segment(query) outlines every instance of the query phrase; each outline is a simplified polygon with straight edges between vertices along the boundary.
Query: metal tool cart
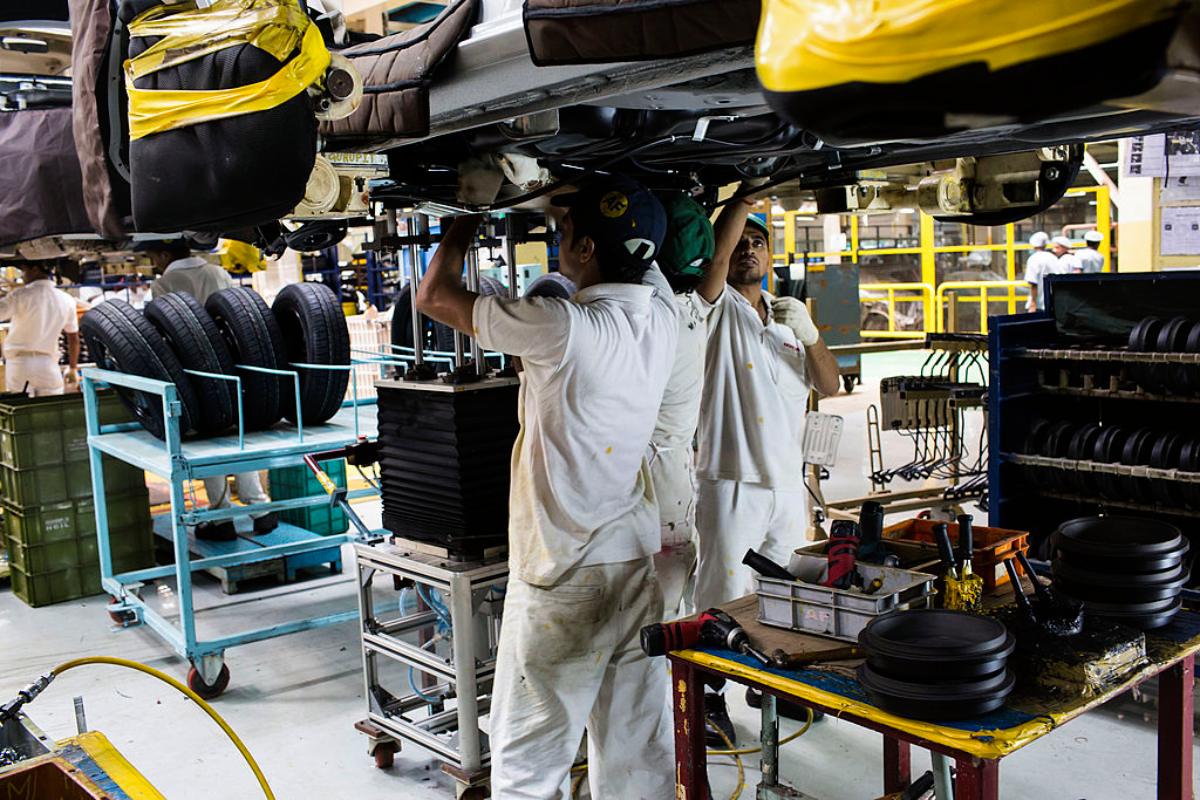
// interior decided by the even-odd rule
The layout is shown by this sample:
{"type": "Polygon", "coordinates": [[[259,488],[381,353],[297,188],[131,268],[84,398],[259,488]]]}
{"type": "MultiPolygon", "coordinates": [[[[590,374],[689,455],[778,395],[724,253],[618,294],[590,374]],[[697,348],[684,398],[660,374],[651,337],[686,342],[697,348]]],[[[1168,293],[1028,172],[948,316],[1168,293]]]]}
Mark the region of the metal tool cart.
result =
{"type": "Polygon", "coordinates": [[[388,768],[403,742],[414,743],[434,753],[443,763],[443,770],[456,779],[457,797],[481,797],[489,774],[490,758],[486,735],[479,729],[479,718],[490,710],[490,697],[508,569],[505,555],[468,563],[414,551],[401,545],[355,545],[361,622],[361,635],[368,717],[354,727],[370,737],[370,751],[379,767],[388,768]],[[402,604],[385,609],[377,606],[371,590],[374,579],[389,575],[396,584],[410,587],[423,602],[408,610],[402,604]],[[381,659],[394,662],[408,670],[407,687],[389,686],[382,676],[381,659]],[[410,640],[437,625],[444,631],[417,644],[410,640]],[[445,655],[437,653],[437,643],[449,639],[445,655]]]}
{"type": "MultiPolygon", "coordinates": [[[[319,495],[219,510],[187,509],[185,482],[205,477],[302,464],[306,456],[350,447],[377,437],[374,401],[350,402],[325,424],[312,426],[281,424],[267,430],[245,433],[239,399],[237,433],[210,438],[182,441],[180,426],[181,406],[174,384],[106,370],[87,369],[82,377],[103,589],[113,597],[109,614],[122,625],[144,623],[192,665],[187,678],[192,689],[204,697],[216,697],[227,687],[230,677],[223,655],[228,648],[351,620],[358,614],[354,609],[314,618],[305,618],[208,640],[198,639],[193,601],[192,572],[212,568],[233,566],[270,557],[300,556],[337,547],[371,534],[352,513],[357,530],[324,537],[281,522],[277,543],[266,546],[244,540],[245,547],[223,555],[193,559],[194,543],[188,529],[204,521],[230,519],[256,511],[281,511],[376,495],[376,488],[356,490],[342,497],[319,495]],[[110,543],[104,474],[100,464],[104,453],[166,479],[170,485],[170,528],[175,564],[114,575],[110,543]],[[135,423],[100,425],[96,392],[100,385],[122,386],[161,397],[164,410],[166,437],[160,441],[135,423]],[[151,607],[139,595],[147,583],[174,575],[180,616],[175,621],[151,607]]],[[[296,387],[298,408],[299,377],[295,371],[287,371],[296,387]]],[[[233,376],[211,376],[236,381],[233,376]]]]}

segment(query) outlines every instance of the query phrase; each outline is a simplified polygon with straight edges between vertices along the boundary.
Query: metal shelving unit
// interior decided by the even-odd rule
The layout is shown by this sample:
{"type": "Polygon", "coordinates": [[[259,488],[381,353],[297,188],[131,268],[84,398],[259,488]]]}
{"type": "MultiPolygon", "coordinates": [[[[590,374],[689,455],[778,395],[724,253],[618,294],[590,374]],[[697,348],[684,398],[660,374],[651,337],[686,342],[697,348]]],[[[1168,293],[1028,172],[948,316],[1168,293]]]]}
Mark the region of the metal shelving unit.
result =
{"type": "Polygon", "coordinates": [[[1047,312],[992,318],[990,326],[991,393],[989,400],[992,502],[990,508],[990,525],[1028,530],[1044,536],[1067,518],[1117,509],[1178,520],[1196,513],[1191,509],[1148,502],[1142,497],[1112,497],[1078,488],[1032,477],[1052,470],[1061,473],[1103,474],[1148,481],[1168,481],[1183,484],[1200,483],[1200,472],[1030,454],[1024,441],[1034,418],[1123,426],[1177,429],[1187,421],[1200,395],[1143,389],[1137,382],[1146,365],[1200,366],[1200,353],[1133,351],[1124,346],[1134,325],[1145,316],[1195,315],[1200,299],[1200,278],[1194,273],[1173,274],[1057,276],[1050,283],[1047,312]]]}
{"type": "Polygon", "coordinates": [[[479,729],[479,718],[490,710],[490,697],[508,569],[506,556],[475,562],[458,562],[398,545],[355,545],[367,718],[355,726],[370,737],[370,749],[379,766],[387,766],[402,743],[415,744],[435,754],[458,785],[457,797],[480,797],[489,774],[490,756],[486,735],[479,729]],[[390,610],[377,607],[372,591],[375,578],[390,577],[396,585],[413,586],[423,598],[433,589],[448,598],[442,611],[430,603],[410,614],[393,606],[390,610]],[[409,671],[408,690],[385,685],[381,660],[397,664],[409,671]],[[444,656],[430,650],[433,630],[441,617],[450,651],[444,656]],[[421,689],[414,676],[420,675],[421,689]]]}
{"type": "MultiPolygon", "coordinates": [[[[277,556],[300,556],[362,539],[372,532],[361,530],[325,537],[281,524],[281,543],[265,546],[247,542],[247,547],[228,554],[193,559],[189,528],[205,521],[228,520],[260,511],[279,511],[330,503],[328,496],[323,495],[221,509],[187,509],[186,482],[200,478],[303,464],[304,456],[343,448],[377,436],[374,400],[347,403],[336,416],[323,425],[280,424],[268,430],[245,433],[240,424],[236,433],[204,439],[183,440],[180,428],[181,407],[175,384],[99,369],[86,369],[82,379],[103,590],[114,598],[109,613],[124,625],[143,623],[192,665],[188,683],[212,697],[222,692],[230,677],[223,657],[227,648],[348,621],[358,614],[352,609],[320,617],[304,618],[211,639],[199,639],[193,597],[192,572],[213,568],[230,567],[277,556]],[[175,564],[114,575],[110,545],[104,473],[101,467],[103,453],[164,478],[170,485],[170,528],[175,564]],[[96,390],[104,385],[141,391],[161,398],[166,426],[165,441],[155,438],[137,423],[100,426],[96,390]],[[139,593],[147,583],[174,576],[178,601],[177,622],[144,602],[139,593]]],[[[374,488],[349,492],[348,499],[378,495],[374,488]]],[[[290,373],[298,396],[298,373],[290,373]]]]}

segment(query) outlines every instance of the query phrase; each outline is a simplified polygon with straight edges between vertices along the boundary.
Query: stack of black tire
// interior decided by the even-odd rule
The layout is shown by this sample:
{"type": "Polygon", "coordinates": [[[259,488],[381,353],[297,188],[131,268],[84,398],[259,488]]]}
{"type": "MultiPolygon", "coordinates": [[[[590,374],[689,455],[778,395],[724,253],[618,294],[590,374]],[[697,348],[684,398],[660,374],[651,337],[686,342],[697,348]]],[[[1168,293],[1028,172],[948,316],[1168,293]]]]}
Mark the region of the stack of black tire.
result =
{"type": "MultiPolygon", "coordinates": [[[[1200,320],[1181,316],[1168,319],[1150,316],[1139,321],[1131,331],[1127,349],[1137,352],[1200,354],[1200,320]]],[[[1156,392],[1166,392],[1183,395],[1194,395],[1200,391],[1200,365],[1178,364],[1139,364],[1132,364],[1128,375],[1147,391],[1156,392]]]]}
{"type": "Polygon", "coordinates": [[[1052,564],[1053,586],[1059,592],[1082,602],[1088,615],[1106,618],[1144,631],[1167,625],[1182,606],[1180,594],[1190,576],[1189,543],[1176,526],[1157,520],[1131,517],[1110,516],[1080,518],[1064,522],[1051,538],[1055,553],[1052,564]]]}
{"type": "MultiPolygon", "coordinates": [[[[148,303],[143,314],[122,300],[110,300],[90,309],[81,322],[81,333],[94,362],[99,367],[175,384],[180,406],[181,433],[217,436],[237,424],[238,402],[236,382],[213,377],[203,377],[186,371],[240,377],[244,429],[259,430],[272,426],[282,417],[308,425],[323,423],[337,413],[345,395],[350,371],[302,368],[291,365],[343,366],[350,364],[350,339],[345,317],[332,291],[320,284],[302,283],[285,286],[270,308],[253,289],[237,287],[215,292],[203,306],[187,293],[170,293],[148,303]],[[238,366],[297,371],[300,377],[300,406],[298,414],[292,377],[245,369],[238,366]]],[[[148,432],[161,439],[165,436],[162,398],[156,394],[118,387],[119,395],[148,432]]]]}
{"type": "Polygon", "coordinates": [[[1006,663],[1015,648],[1015,639],[1002,623],[994,619],[960,611],[925,609],[915,609],[887,614],[872,621],[860,633],[858,641],[867,654],[866,662],[858,668],[858,678],[873,704],[891,713],[909,718],[936,721],[976,718],[1000,707],[1015,687],[1015,678],[1006,663]]]}
{"type": "MultiPolygon", "coordinates": [[[[1053,421],[1038,419],[1031,423],[1020,450],[1026,454],[1121,465],[1200,472],[1200,436],[1181,431],[1160,430],[1145,426],[1105,425],[1067,420],[1053,421]]],[[[1025,467],[1031,482],[1043,489],[1116,501],[1165,506],[1172,509],[1200,509],[1200,483],[1177,481],[1094,472],[1035,467],[1025,467]]]]}

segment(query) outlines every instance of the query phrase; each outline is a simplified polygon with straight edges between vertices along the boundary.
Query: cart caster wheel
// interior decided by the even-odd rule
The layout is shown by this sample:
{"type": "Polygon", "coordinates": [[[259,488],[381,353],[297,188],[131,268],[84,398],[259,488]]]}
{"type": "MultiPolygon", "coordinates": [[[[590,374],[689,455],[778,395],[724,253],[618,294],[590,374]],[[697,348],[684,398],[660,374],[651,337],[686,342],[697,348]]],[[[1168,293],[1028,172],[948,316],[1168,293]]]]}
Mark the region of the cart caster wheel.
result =
{"type": "Polygon", "coordinates": [[[202,698],[206,700],[214,699],[223,693],[228,686],[230,679],[230,673],[227,666],[223,664],[216,680],[213,684],[205,683],[199,672],[194,666],[190,668],[187,677],[187,684],[189,688],[202,698]]]}
{"type": "Polygon", "coordinates": [[[854,376],[850,375],[845,375],[843,378],[843,386],[846,393],[849,394],[853,392],[856,384],[856,380],[854,376]]]}
{"type": "Polygon", "coordinates": [[[382,742],[375,747],[373,753],[376,769],[391,769],[394,764],[394,758],[399,749],[395,743],[390,743],[382,742]]]}
{"type": "Polygon", "coordinates": [[[110,608],[120,602],[114,598],[109,601],[109,608],[107,612],[111,620],[115,623],[123,627],[127,627],[136,623],[137,619],[136,613],[129,609],[117,610],[110,608]]]}
{"type": "Polygon", "coordinates": [[[457,795],[457,800],[484,800],[490,796],[485,786],[472,786],[464,789],[457,795]]]}

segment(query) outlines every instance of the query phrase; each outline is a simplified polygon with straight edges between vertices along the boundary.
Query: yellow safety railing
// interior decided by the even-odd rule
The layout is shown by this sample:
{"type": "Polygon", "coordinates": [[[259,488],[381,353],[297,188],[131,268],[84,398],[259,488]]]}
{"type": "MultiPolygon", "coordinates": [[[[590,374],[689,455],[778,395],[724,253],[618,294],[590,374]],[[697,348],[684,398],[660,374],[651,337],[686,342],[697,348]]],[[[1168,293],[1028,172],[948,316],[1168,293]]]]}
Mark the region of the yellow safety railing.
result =
{"type": "Polygon", "coordinates": [[[861,338],[902,339],[910,338],[921,339],[934,329],[930,327],[935,322],[934,305],[935,290],[930,284],[898,282],[896,283],[874,283],[860,284],[860,304],[882,301],[886,302],[888,326],[887,330],[860,330],[861,338]],[[896,306],[897,302],[920,302],[922,306],[922,326],[920,330],[896,330],[896,306]],[[881,298],[878,293],[884,293],[881,298]]]}
{"type": "Polygon", "coordinates": [[[980,329],[976,331],[952,331],[956,332],[967,332],[986,333],[988,329],[988,314],[991,303],[1002,302],[1007,304],[1009,314],[1017,313],[1019,302],[1022,310],[1029,294],[1030,284],[1023,281],[1011,280],[1007,281],[953,281],[940,284],[937,288],[935,298],[936,332],[947,332],[946,320],[947,302],[956,303],[960,301],[978,302],[980,309],[980,329]],[[957,297],[958,292],[976,292],[964,298],[957,297]],[[1003,294],[997,297],[992,294],[993,290],[1003,290],[1003,294]]]}

